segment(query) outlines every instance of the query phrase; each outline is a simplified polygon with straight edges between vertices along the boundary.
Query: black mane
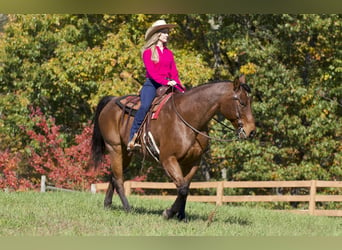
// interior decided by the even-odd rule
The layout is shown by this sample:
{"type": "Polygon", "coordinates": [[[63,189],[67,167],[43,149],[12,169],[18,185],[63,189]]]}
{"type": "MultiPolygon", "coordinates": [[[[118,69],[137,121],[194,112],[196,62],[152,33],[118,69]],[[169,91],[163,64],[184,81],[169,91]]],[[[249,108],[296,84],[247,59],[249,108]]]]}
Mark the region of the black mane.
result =
{"type": "MultiPolygon", "coordinates": [[[[195,86],[189,89],[195,89],[204,85],[213,84],[224,82],[232,82],[230,83],[234,82],[230,80],[212,80],[214,81],[207,82],[203,84],[196,86],[195,86]]],[[[249,93],[251,93],[251,89],[249,85],[246,83],[241,83],[242,88],[249,93]]]]}

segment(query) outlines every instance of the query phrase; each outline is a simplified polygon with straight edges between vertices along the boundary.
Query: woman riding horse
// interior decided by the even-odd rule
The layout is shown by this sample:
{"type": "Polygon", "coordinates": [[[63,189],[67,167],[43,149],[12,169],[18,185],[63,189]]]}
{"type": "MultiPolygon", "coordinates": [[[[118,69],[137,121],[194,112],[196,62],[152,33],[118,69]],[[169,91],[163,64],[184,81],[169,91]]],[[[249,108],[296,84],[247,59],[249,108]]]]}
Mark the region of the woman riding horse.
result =
{"type": "Polygon", "coordinates": [[[131,150],[140,145],[136,144],[137,132],[141,125],[156,95],[156,91],[160,86],[165,85],[174,86],[183,93],[185,89],[181,83],[178,76],[178,72],[172,51],[166,47],[168,37],[169,29],[177,26],[173,24],[168,24],[163,20],[158,20],[152,24],[152,26],[146,31],[145,38],[146,42],[142,50],[142,56],[146,71],[146,80],[140,92],[141,105],[135,116],[131,129],[127,149],[131,150]]]}
{"type": "MultiPolygon", "coordinates": [[[[243,139],[255,136],[255,122],[252,114],[250,90],[245,83],[244,77],[239,77],[233,82],[228,81],[204,84],[188,90],[184,93],[175,93],[165,104],[157,120],[151,121],[149,130],[153,135],[155,143],[160,150],[159,161],[167,174],[175,184],[177,188],[177,197],[172,206],[164,211],[163,216],[168,219],[176,215],[182,221],[185,217],[185,207],[191,181],[199,166],[200,160],[208,145],[208,123],[217,113],[221,114],[233,124],[239,137],[243,139]]],[[[133,118],[118,106],[116,101],[120,97],[104,97],[98,104],[95,115],[92,142],[92,154],[96,165],[100,162],[104,154],[108,153],[111,161],[112,175],[110,179],[104,202],[104,207],[110,207],[115,189],[119,196],[125,210],[129,212],[130,206],[124,191],[124,184],[123,172],[129,165],[133,153],[127,151],[129,132],[126,128],[133,123],[133,118]]]]}
{"type": "MultiPolygon", "coordinates": [[[[166,46],[168,35],[168,29],[175,26],[167,23],[163,20],[159,20],[148,29],[145,36],[146,42],[143,53],[147,79],[141,91],[141,107],[134,118],[124,111],[117,103],[118,97],[104,97],[99,103],[95,112],[92,142],[92,154],[96,166],[100,162],[104,154],[108,153],[110,158],[112,173],[104,202],[105,207],[111,207],[114,190],[117,192],[126,211],[130,211],[130,206],[124,191],[124,184],[123,172],[128,167],[132,157],[132,152],[128,152],[135,146],[136,133],[155,95],[157,88],[162,85],[169,85],[178,90],[171,97],[164,105],[157,120],[152,120],[149,124],[149,133],[153,135],[155,144],[159,149],[159,161],[166,173],[175,184],[177,188],[177,198],[171,207],[163,212],[163,216],[168,219],[176,216],[181,220],[185,219],[185,209],[190,183],[199,166],[200,160],[209,143],[208,130],[209,121],[219,112],[234,125],[239,138],[253,137],[256,128],[251,108],[250,88],[245,84],[244,76],[231,81],[204,84],[186,91],[180,82],[172,53],[166,46]],[[131,126],[131,131],[126,128],[131,126]]],[[[143,148],[142,152],[147,152],[145,145],[141,145],[143,148]]]]}

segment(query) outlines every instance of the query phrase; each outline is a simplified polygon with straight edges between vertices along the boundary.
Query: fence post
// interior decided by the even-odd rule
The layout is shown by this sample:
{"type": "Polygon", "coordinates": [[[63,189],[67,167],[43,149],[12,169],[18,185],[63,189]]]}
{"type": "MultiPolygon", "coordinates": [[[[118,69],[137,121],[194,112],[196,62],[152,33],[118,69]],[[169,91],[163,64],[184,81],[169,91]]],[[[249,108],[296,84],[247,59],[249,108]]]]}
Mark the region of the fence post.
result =
{"type": "Polygon", "coordinates": [[[90,190],[92,194],[95,194],[97,190],[96,189],[96,184],[91,184],[91,186],[90,190]]]}
{"type": "Polygon", "coordinates": [[[126,181],[125,183],[124,181],[124,191],[126,196],[129,196],[131,193],[131,182],[130,181],[126,181]]]}
{"type": "Polygon", "coordinates": [[[41,177],[41,188],[40,192],[46,192],[46,177],[47,176],[43,175],[41,177]]]}
{"type": "Polygon", "coordinates": [[[223,181],[219,181],[221,182],[218,182],[216,193],[217,197],[216,195],[216,205],[222,205],[223,193],[223,181]]]}
{"type": "Polygon", "coordinates": [[[315,214],[316,202],[316,188],[317,182],[316,180],[312,180],[311,183],[310,188],[310,192],[309,209],[309,213],[310,215],[314,215],[315,214]]]}

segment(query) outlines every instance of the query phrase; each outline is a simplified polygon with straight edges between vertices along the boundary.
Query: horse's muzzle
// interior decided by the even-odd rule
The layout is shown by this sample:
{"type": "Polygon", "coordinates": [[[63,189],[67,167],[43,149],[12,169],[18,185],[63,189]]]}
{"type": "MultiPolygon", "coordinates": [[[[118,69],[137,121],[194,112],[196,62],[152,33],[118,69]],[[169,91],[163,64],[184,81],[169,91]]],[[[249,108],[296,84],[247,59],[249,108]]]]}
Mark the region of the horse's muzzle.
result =
{"type": "Polygon", "coordinates": [[[240,139],[254,138],[255,134],[256,136],[256,131],[254,130],[251,131],[247,137],[247,134],[243,128],[244,127],[239,127],[237,131],[238,137],[240,139]]]}
{"type": "Polygon", "coordinates": [[[244,131],[243,127],[239,127],[237,131],[237,132],[239,139],[246,139],[247,137],[245,130],[244,131]]]}

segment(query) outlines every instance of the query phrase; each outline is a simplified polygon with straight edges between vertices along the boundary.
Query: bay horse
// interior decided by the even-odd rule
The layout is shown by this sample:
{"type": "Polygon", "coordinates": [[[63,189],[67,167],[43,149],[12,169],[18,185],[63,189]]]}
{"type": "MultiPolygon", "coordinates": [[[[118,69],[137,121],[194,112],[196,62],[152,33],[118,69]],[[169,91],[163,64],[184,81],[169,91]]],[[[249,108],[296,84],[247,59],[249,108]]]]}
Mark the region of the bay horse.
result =
{"type": "MultiPolygon", "coordinates": [[[[235,129],[239,138],[243,139],[254,136],[256,129],[254,118],[252,114],[250,90],[245,81],[246,77],[242,76],[231,81],[204,84],[181,93],[174,93],[164,106],[157,120],[152,120],[150,124],[150,131],[152,132],[155,143],[160,149],[159,161],[166,173],[172,180],[177,188],[177,197],[172,206],[163,212],[163,216],[167,219],[177,216],[179,220],[185,219],[185,207],[191,181],[199,166],[200,160],[209,143],[208,124],[215,114],[220,113],[231,122],[235,129]]],[[[117,97],[103,97],[95,111],[92,141],[92,153],[95,165],[99,163],[105,153],[109,154],[112,172],[104,202],[106,208],[111,207],[113,195],[115,189],[120,198],[125,211],[130,211],[130,206],[124,192],[124,186],[123,171],[128,167],[133,153],[126,150],[130,128],[134,119],[123,111],[116,103],[117,97]]]]}

